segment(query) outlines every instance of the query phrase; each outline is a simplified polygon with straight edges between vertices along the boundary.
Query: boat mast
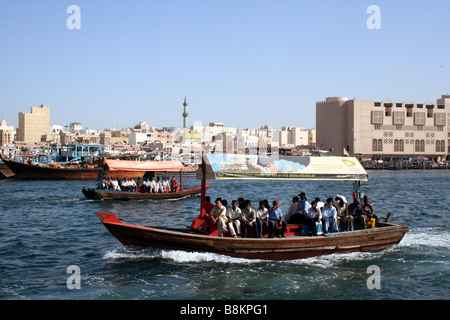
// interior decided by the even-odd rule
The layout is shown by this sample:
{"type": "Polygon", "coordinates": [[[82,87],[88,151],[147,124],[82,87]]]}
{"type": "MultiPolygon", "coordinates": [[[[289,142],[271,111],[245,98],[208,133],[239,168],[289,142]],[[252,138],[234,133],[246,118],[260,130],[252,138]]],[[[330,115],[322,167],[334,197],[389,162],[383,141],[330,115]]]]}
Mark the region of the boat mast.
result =
{"type": "Polygon", "coordinates": [[[201,171],[202,171],[201,190],[201,203],[200,210],[201,208],[200,215],[202,218],[205,214],[205,206],[206,186],[206,168],[205,155],[203,151],[202,156],[201,171]]]}

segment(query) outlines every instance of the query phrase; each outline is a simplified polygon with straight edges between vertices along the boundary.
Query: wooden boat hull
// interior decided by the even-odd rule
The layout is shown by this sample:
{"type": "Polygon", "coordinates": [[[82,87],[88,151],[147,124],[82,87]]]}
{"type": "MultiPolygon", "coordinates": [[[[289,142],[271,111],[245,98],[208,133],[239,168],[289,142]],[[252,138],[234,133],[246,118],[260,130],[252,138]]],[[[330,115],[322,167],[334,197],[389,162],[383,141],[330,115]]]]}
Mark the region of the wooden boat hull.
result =
{"type": "Polygon", "coordinates": [[[183,230],[141,226],[124,223],[112,214],[97,212],[97,215],[107,229],[124,245],[135,247],[147,247],[195,252],[207,252],[247,259],[280,260],[289,260],[305,258],[336,253],[344,253],[377,249],[393,245],[399,243],[408,230],[407,226],[388,223],[383,223],[377,228],[330,234],[326,236],[289,236],[285,238],[278,238],[268,239],[220,237],[200,234],[183,230]]]}
{"type": "Polygon", "coordinates": [[[93,179],[95,180],[101,178],[102,169],[101,167],[93,168],[65,167],[60,168],[56,167],[42,166],[24,163],[3,159],[2,160],[14,174],[14,178],[21,179],[65,179],[69,180],[88,179],[93,179]]]}
{"type": "MultiPolygon", "coordinates": [[[[187,188],[182,190],[178,192],[160,193],[151,193],[129,192],[116,191],[106,190],[98,190],[96,189],[83,187],[82,191],[85,196],[89,199],[100,200],[135,200],[150,199],[159,200],[176,199],[194,195],[197,195],[201,193],[201,187],[191,188],[187,188]]],[[[207,184],[206,188],[208,188],[210,184],[207,184]]]]}
{"type": "Polygon", "coordinates": [[[0,163],[0,179],[5,179],[9,178],[14,177],[14,174],[8,167],[5,163],[0,163]]]}

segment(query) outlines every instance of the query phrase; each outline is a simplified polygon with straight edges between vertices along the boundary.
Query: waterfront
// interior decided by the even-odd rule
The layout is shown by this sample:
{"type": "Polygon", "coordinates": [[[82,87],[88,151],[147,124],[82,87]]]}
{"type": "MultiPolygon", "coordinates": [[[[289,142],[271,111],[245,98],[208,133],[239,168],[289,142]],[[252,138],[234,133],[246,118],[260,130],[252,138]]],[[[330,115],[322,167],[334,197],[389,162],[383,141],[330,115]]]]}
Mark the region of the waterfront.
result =
{"type": "MultiPolygon", "coordinates": [[[[449,208],[450,170],[413,170],[401,171],[369,170],[369,181],[362,184],[362,190],[371,197],[377,213],[383,215],[390,211],[395,213],[394,222],[408,225],[410,230],[399,245],[378,251],[335,255],[283,262],[236,259],[212,254],[154,250],[131,251],[125,248],[105,229],[95,215],[95,211],[113,212],[126,221],[143,224],[181,227],[190,224],[193,217],[198,215],[200,198],[196,197],[173,201],[130,201],[120,202],[87,200],[81,193],[82,185],[91,186],[96,181],[36,181],[0,180],[1,203],[0,228],[0,299],[46,299],[101,300],[147,299],[151,300],[210,299],[262,300],[333,299],[448,299],[450,286],[448,261],[450,241],[449,208]],[[67,268],[73,264],[80,268],[81,288],[70,290],[67,286],[67,268]],[[368,266],[377,265],[381,271],[381,289],[367,289],[368,266]]],[[[352,182],[308,181],[213,181],[208,193],[213,199],[219,196],[229,200],[242,196],[256,202],[262,199],[281,200],[284,213],[289,207],[290,199],[303,190],[308,198],[334,196],[339,193],[351,198],[352,182]]],[[[182,179],[185,187],[200,185],[199,179],[182,179]]]]}

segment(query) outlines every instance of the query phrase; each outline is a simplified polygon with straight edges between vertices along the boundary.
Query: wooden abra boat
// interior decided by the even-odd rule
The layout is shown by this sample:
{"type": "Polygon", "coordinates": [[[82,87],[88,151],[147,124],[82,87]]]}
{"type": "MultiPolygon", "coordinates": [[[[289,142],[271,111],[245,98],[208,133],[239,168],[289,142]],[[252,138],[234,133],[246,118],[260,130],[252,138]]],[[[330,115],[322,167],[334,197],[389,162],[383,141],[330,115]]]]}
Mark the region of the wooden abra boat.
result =
{"type": "Polygon", "coordinates": [[[95,180],[100,178],[102,173],[102,167],[94,167],[66,166],[59,166],[32,164],[19,162],[2,157],[2,160],[6,165],[14,174],[13,178],[20,179],[65,179],[69,180],[90,179],[95,180]]]}
{"type": "Polygon", "coordinates": [[[337,253],[345,253],[357,251],[366,251],[398,244],[408,230],[407,226],[388,223],[381,223],[376,228],[336,233],[330,233],[325,236],[301,236],[301,228],[297,225],[293,226],[289,225],[285,238],[246,238],[218,237],[217,235],[205,234],[193,229],[174,229],[155,227],[149,227],[124,223],[116,215],[100,212],[95,213],[107,229],[125,246],[179,250],[194,252],[206,252],[247,259],[280,260],[290,260],[337,253]]]}
{"type": "MultiPolygon", "coordinates": [[[[185,229],[176,229],[137,225],[123,222],[115,215],[102,212],[96,212],[97,216],[104,225],[122,244],[129,246],[213,253],[242,258],[253,259],[286,260],[297,259],[336,253],[344,253],[377,249],[393,245],[400,242],[405,233],[409,231],[407,226],[384,222],[379,222],[375,228],[333,233],[329,233],[324,236],[302,236],[302,225],[288,225],[285,238],[267,238],[267,234],[262,238],[245,238],[221,237],[217,236],[217,227],[210,222],[206,213],[204,205],[206,178],[227,179],[321,179],[366,181],[368,177],[367,173],[356,158],[346,157],[283,157],[273,162],[258,156],[224,155],[213,154],[204,156],[202,167],[202,179],[201,210],[199,218],[194,218],[191,226],[185,229]]],[[[353,186],[359,186],[358,182],[353,186]]],[[[354,191],[357,195],[359,190],[354,191]]]]}
{"type": "MultiPolygon", "coordinates": [[[[179,161],[135,161],[119,160],[105,159],[104,164],[104,176],[111,177],[116,177],[116,173],[120,172],[125,178],[138,176],[142,176],[147,172],[151,172],[158,176],[162,173],[169,174],[179,173],[180,181],[177,191],[171,192],[148,192],[150,193],[135,191],[136,192],[107,190],[101,189],[97,187],[93,188],[83,187],[82,192],[88,199],[101,200],[128,200],[151,199],[157,200],[161,199],[176,199],[194,195],[199,195],[201,192],[201,187],[189,188],[183,188],[183,182],[182,178],[184,173],[185,166],[179,161]],[[128,172],[131,176],[126,176],[128,172]]],[[[206,184],[207,189],[210,184],[206,184]]]]}

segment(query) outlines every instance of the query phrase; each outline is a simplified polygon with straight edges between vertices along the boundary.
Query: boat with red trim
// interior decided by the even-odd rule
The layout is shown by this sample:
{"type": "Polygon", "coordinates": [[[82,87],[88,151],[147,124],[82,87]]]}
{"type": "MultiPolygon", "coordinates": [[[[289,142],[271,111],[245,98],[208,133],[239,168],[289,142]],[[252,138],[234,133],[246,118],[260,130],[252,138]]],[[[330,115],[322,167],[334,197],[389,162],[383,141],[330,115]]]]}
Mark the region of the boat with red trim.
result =
{"type": "MultiPolygon", "coordinates": [[[[224,155],[211,154],[205,156],[201,167],[202,187],[200,217],[194,218],[191,225],[185,229],[178,229],[139,225],[124,222],[113,214],[102,212],[96,212],[97,216],[106,228],[125,246],[214,253],[238,258],[272,260],[290,260],[337,253],[343,253],[374,250],[398,244],[409,230],[408,226],[386,222],[378,221],[375,228],[331,233],[321,236],[315,236],[303,235],[303,225],[288,225],[284,238],[268,238],[266,230],[263,238],[240,238],[230,237],[225,233],[223,237],[218,237],[217,228],[205,211],[206,178],[227,179],[314,179],[367,181],[368,177],[367,173],[356,158],[346,157],[281,157],[275,161],[256,156],[224,155]]],[[[354,194],[358,195],[359,189],[355,188],[354,194]]],[[[359,186],[358,182],[353,186],[359,186]]]]}
{"type": "MultiPolygon", "coordinates": [[[[146,174],[151,173],[155,175],[172,174],[178,173],[180,181],[172,190],[164,192],[145,192],[143,187],[132,191],[114,190],[109,190],[97,186],[102,185],[102,178],[96,187],[88,188],[83,185],[82,192],[88,199],[99,200],[132,200],[149,199],[158,200],[177,199],[201,194],[201,187],[187,188],[183,188],[183,177],[185,168],[184,164],[180,161],[173,160],[169,161],[139,161],[121,160],[105,159],[103,176],[110,177],[116,177],[116,173],[120,173],[120,176],[125,178],[142,177],[146,174]]],[[[208,184],[204,187],[208,188],[210,184],[208,184]]]]}

